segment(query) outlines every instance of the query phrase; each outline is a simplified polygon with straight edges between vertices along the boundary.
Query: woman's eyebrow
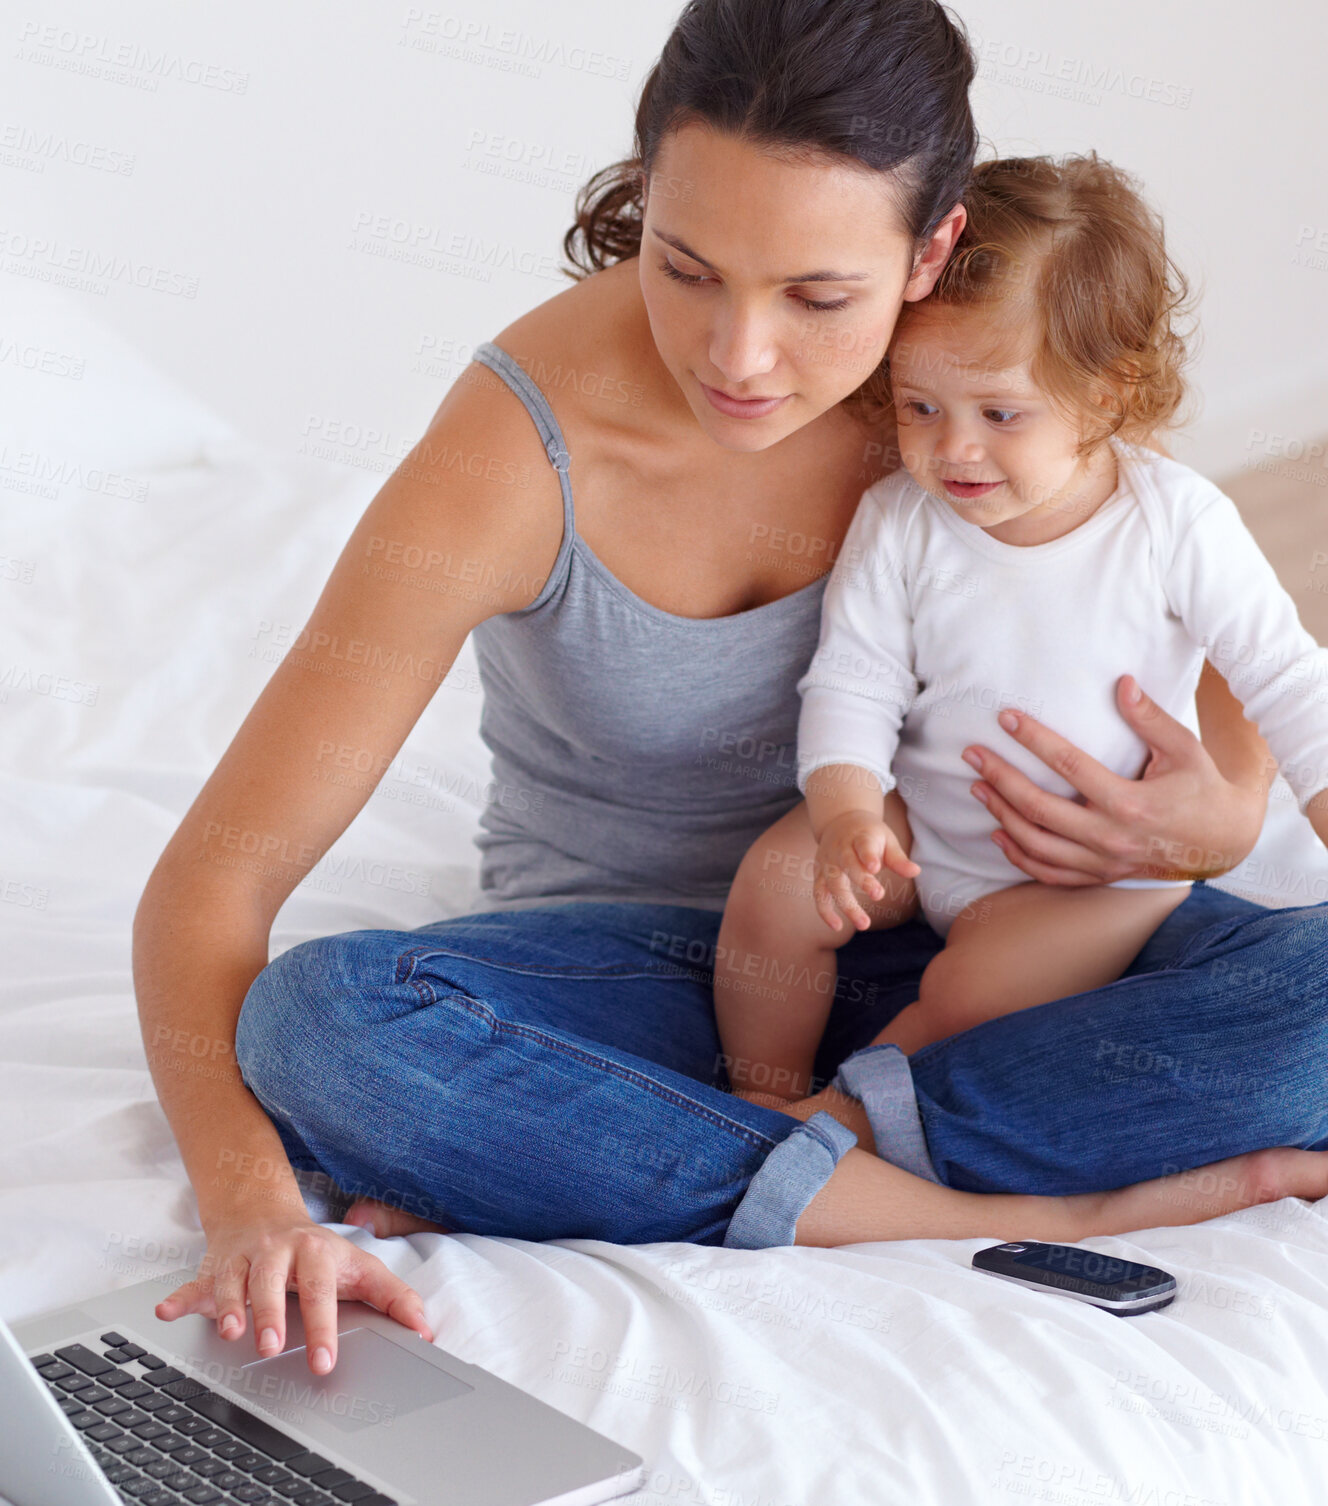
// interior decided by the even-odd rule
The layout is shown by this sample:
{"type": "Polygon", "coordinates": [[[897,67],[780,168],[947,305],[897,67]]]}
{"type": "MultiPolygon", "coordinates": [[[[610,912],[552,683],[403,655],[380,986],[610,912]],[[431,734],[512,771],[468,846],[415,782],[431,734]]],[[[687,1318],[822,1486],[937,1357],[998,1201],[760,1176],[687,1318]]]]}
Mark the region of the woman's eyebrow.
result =
{"type": "MultiPolygon", "coordinates": [[[[846,273],[830,270],[820,270],[774,279],[775,283],[789,283],[798,284],[816,282],[835,282],[869,280],[872,274],[865,272],[846,273]]],[[[654,228],[653,234],[682,252],[693,260],[713,271],[718,270],[703,257],[690,248],[681,238],[654,228]]]]}

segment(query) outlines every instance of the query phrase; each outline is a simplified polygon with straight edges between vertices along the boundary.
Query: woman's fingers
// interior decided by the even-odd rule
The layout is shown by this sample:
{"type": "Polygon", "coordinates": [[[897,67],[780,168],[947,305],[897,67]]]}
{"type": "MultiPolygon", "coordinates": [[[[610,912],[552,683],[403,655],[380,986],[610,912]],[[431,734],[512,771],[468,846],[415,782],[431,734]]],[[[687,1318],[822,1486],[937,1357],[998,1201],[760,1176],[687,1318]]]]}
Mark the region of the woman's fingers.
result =
{"type": "Polygon", "coordinates": [[[1117,682],[1117,705],[1124,719],[1151,749],[1181,763],[1192,761],[1194,750],[1203,746],[1196,735],[1144,693],[1133,676],[1124,675],[1117,682]]]}
{"type": "Polygon", "coordinates": [[[157,1317],[165,1322],[182,1316],[200,1311],[204,1304],[211,1302],[212,1276],[201,1275],[178,1287],[157,1305],[154,1310],[157,1317]]]}
{"type": "Polygon", "coordinates": [[[257,1351],[263,1358],[278,1353],[284,1348],[286,1332],[286,1297],[289,1289],[292,1254],[290,1246],[283,1241],[251,1261],[249,1276],[249,1297],[253,1312],[253,1322],[257,1351]]]}
{"type": "Polygon", "coordinates": [[[1124,786],[1133,783],[1114,773],[1082,750],[1029,715],[1008,710],[1001,712],[999,719],[1002,728],[1091,802],[1105,807],[1124,786]]]}
{"type": "MultiPolygon", "coordinates": [[[[1112,862],[1093,846],[1061,836],[1026,818],[991,785],[980,783],[974,789],[974,798],[986,797],[982,802],[1010,840],[1006,843],[997,842],[1009,859],[1026,872],[1031,871],[1015,857],[1015,850],[1046,867],[1082,874],[1095,883],[1118,875],[1112,871],[1112,862]]],[[[1071,802],[1067,802],[1081,817],[1093,815],[1071,802]]],[[[1041,793],[1050,801],[1062,798],[1041,793]]]]}
{"type": "Polygon", "coordinates": [[[428,1342],[433,1342],[434,1332],[425,1315],[423,1302],[418,1293],[374,1256],[356,1248],[356,1252],[360,1257],[349,1273],[349,1288],[342,1294],[365,1302],[419,1334],[428,1342]]]}
{"type": "Polygon", "coordinates": [[[1023,773],[991,750],[978,746],[968,750],[976,758],[967,760],[980,772],[986,785],[994,789],[1007,809],[1031,825],[1087,846],[1101,840],[1106,823],[1100,815],[1074,800],[1049,792],[1036,784],[1023,773]]]}
{"type": "Polygon", "coordinates": [[[339,1277],[338,1256],[330,1241],[312,1230],[297,1239],[294,1258],[294,1271],[305,1338],[306,1360],[311,1372],[322,1375],[330,1371],[336,1362],[339,1277]]]}
{"type": "Polygon", "coordinates": [[[1013,841],[1007,837],[1003,841],[995,839],[1009,862],[1031,878],[1055,887],[1077,887],[1096,886],[1101,883],[1101,879],[1080,869],[1058,867],[1038,861],[1019,849],[1013,841]]]}
{"type": "Polygon", "coordinates": [[[214,1315],[218,1321],[218,1330],[223,1338],[231,1339],[238,1338],[244,1331],[246,1308],[246,1288],[249,1265],[244,1255],[237,1255],[223,1261],[213,1277],[213,1297],[214,1315]]]}

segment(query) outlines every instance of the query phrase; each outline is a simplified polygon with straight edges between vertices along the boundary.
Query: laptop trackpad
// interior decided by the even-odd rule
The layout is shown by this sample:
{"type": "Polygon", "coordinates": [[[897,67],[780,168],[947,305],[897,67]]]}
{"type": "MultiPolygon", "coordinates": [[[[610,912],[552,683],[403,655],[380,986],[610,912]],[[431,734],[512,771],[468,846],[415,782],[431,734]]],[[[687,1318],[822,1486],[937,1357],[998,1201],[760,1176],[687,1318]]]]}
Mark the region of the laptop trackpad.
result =
{"type": "Polygon", "coordinates": [[[373,1425],[388,1426],[397,1418],[468,1393],[474,1388],[370,1329],[359,1328],[338,1333],[338,1360],[328,1376],[316,1376],[308,1367],[305,1346],[243,1365],[234,1390],[255,1399],[263,1409],[296,1425],[310,1412],[347,1432],[373,1425]]]}

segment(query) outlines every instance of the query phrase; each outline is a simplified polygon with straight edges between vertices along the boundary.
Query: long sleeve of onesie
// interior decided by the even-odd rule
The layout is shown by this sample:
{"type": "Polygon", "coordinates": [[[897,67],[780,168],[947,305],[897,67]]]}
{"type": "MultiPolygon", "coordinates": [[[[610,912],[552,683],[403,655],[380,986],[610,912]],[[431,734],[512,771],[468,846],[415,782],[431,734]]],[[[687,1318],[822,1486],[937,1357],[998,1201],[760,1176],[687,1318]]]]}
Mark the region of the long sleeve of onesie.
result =
{"type": "Polygon", "coordinates": [[[1207,492],[1176,544],[1164,585],[1172,607],[1214,667],[1224,678],[1268,743],[1303,812],[1310,798],[1328,783],[1328,648],[1320,647],[1299,620],[1296,606],[1246,527],[1231,499],[1216,489],[1207,492]]]}
{"type": "Polygon", "coordinates": [[[899,507],[892,505],[889,479],[864,492],[826,586],[818,647],[809,668],[796,685],[801,698],[798,732],[797,786],[805,795],[807,779],[815,769],[836,762],[856,765],[873,771],[887,795],[897,784],[891,769],[904,717],[919,688],[913,672],[912,613],[905,576],[899,507]]]}

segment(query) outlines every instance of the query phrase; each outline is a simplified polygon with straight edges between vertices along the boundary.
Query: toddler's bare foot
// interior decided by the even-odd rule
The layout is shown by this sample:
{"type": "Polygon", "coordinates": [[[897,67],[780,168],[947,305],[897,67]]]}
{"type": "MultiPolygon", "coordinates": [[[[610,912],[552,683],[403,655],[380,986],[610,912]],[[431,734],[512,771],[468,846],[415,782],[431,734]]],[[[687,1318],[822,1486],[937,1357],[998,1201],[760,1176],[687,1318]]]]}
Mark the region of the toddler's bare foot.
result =
{"type": "Polygon", "coordinates": [[[366,1228],[377,1238],[382,1239],[417,1232],[451,1232],[444,1226],[373,1199],[357,1199],[344,1215],[343,1222],[366,1228]]]}

